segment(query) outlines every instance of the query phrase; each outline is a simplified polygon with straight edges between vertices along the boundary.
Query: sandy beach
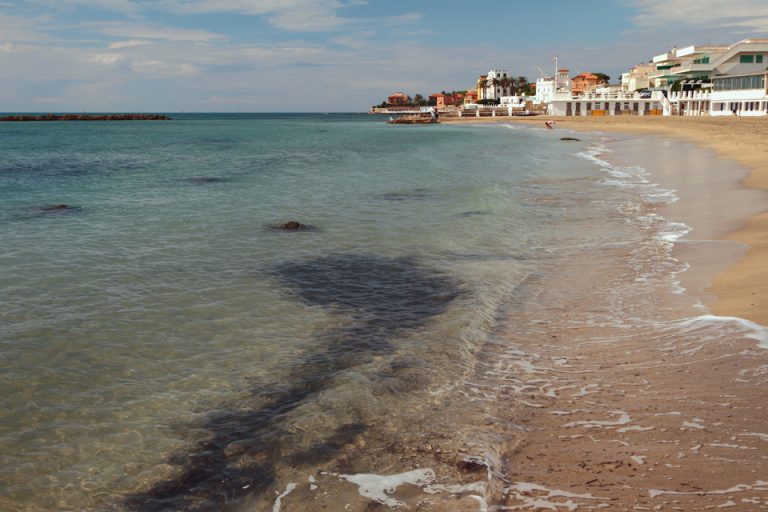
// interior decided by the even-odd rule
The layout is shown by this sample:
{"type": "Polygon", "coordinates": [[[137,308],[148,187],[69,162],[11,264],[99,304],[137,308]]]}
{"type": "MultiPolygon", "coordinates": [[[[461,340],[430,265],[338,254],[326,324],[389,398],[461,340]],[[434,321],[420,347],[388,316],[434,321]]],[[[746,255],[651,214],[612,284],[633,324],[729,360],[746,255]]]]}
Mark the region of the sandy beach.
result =
{"type": "MultiPolygon", "coordinates": [[[[509,322],[505,335],[511,340],[524,326],[541,325],[541,330],[527,332],[528,339],[512,359],[518,368],[512,387],[529,392],[514,419],[524,426],[518,442],[505,452],[506,468],[513,476],[503,510],[699,510],[723,508],[746,511],[768,509],[768,473],[764,470],[768,452],[768,411],[763,404],[768,388],[768,353],[764,330],[748,321],[768,326],[768,215],[761,189],[768,189],[768,119],[706,118],[568,118],[556,118],[555,136],[570,136],[570,130],[650,136],[650,149],[658,138],[679,147],[683,160],[668,161],[669,166],[691,166],[702,170],[674,180],[675,169],[665,169],[680,198],[679,204],[661,210],[666,217],[672,208],[701,233],[702,242],[681,243],[682,259],[692,262],[690,272],[701,280],[701,291],[710,313],[665,323],[675,328],[625,330],[592,322],[595,312],[612,308],[610,289],[632,286],[621,267],[611,266],[610,261],[631,260],[632,250],[618,247],[609,262],[591,258],[573,262],[551,281],[552,302],[561,302],[560,321],[550,321],[552,312],[531,310],[509,322]],[[754,327],[753,336],[737,332],[739,326],[754,327]],[[714,337],[708,329],[720,321],[723,326],[714,337]],[[717,237],[738,243],[719,243],[717,237]]],[[[637,297],[636,303],[620,306],[646,312],[646,305],[663,314],[685,310],[681,296],[637,297]]],[[[542,124],[551,118],[497,120],[491,122],[542,124]]],[[[654,165],[650,154],[633,165],[654,165]]],[[[651,174],[651,180],[664,179],[664,173],[651,174]]],[[[457,122],[489,122],[475,119],[457,122]]]]}

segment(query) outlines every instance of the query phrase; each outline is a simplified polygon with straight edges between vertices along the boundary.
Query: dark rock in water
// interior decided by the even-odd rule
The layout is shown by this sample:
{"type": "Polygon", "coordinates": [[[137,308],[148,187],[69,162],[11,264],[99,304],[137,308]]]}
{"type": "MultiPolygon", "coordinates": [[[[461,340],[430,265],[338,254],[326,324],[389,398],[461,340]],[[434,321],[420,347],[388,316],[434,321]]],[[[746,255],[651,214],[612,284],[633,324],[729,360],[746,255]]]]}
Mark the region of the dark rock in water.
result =
{"type": "Polygon", "coordinates": [[[292,231],[307,231],[316,229],[312,226],[306,225],[299,222],[291,220],[285,223],[271,226],[271,228],[275,230],[292,231]]]}
{"type": "Polygon", "coordinates": [[[38,208],[38,211],[44,214],[72,213],[73,212],[80,211],[82,207],[73,206],[65,204],[51,204],[49,205],[45,205],[38,208]]]}
{"type": "Polygon", "coordinates": [[[580,141],[580,139],[572,137],[561,137],[560,140],[563,141],[580,141]]]}
{"type": "Polygon", "coordinates": [[[221,183],[227,181],[226,179],[218,177],[194,177],[185,179],[188,183],[202,185],[206,184],[221,183]]]}
{"type": "Polygon", "coordinates": [[[381,193],[374,196],[376,199],[390,201],[422,200],[430,197],[432,193],[430,189],[418,188],[410,191],[381,193]]]}
{"type": "Polygon", "coordinates": [[[467,211],[459,214],[459,216],[463,217],[467,217],[483,215],[487,215],[490,213],[486,211],[467,211]]]}

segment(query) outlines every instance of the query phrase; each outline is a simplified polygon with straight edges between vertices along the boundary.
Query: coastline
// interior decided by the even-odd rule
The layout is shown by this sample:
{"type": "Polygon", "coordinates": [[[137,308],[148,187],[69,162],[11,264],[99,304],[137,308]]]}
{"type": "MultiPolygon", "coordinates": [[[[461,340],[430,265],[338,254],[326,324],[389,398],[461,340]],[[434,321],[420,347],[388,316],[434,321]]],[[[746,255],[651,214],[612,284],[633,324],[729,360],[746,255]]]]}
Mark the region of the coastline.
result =
{"type": "MultiPolygon", "coordinates": [[[[727,121],[701,124],[665,123],[571,122],[557,119],[554,142],[571,130],[601,133],[597,158],[612,166],[644,169],[658,196],[669,190],[678,201],[647,202],[647,209],[629,210],[631,217],[647,223],[654,239],[672,242],[654,250],[652,245],[618,243],[609,249],[571,258],[543,283],[537,303],[507,318],[499,337],[512,347],[496,359],[513,358],[518,369],[510,379],[520,394],[500,392],[500,410],[518,409],[522,434],[515,444],[503,449],[502,464],[512,483],[499,501],[512,509],[700,510],[719,507],[746,511],[768,506],[768,486],[762,469],[768,454],[767,411],[760,405],[768,387],[768,342],[765,329],[742,318],[765,324],[766,308],[746,307],[749,296],[723,306],[721,286],[738,297],[743,291],[731,284],[733,270],[747,262],[747,283],[760,286],[759,272],[767,254],[750,246],[748,258],[742,233],[764,208],[764,193],[750,186],[760,173],[759,159],[749,168],[741,160],[700,142],[714,127],[728,133],[716,141],[722,145],[739,142],[739,148],[758,143],[727,121]],[[701,311],[702,300],[716,294],[707,308],[714,313],[701,311]],[[680,262],[690,262],[688,269],[679,270],[680,262]],[[717,274],[716,286],[708,286],[717,274]]],[[[533,125],[543,129],[541,117],[533,125]]]]}
{"type": "MultiPolygon", "coordinates": [[[[563,117],[541,116],[534,118],[468,118],[460,120],[444,120],[445,124],[460,123],[521,123],[538,126],[549,120],[556,121],[555,135],[567,131],[594,131],[658,136],[691,143],[714,152],[718,157],[734,161],[748,170],[749,174],[741,180],[742,187],[756,190],[768,190],[768,147],[763,143],[768,132],[768,121],[760,118],[706,117],[563,117]]],[[[768,255],[768,212],[764,206],[760,213],[742,218],[740,222],[726,233],[723,239],[747,245],[746,255],[712,278],[706,291],[715,297],[708,305],[714,315],[743,318],[762,325],[768,325],[768,279],[766,275],[766,263],[768,255]]]]}

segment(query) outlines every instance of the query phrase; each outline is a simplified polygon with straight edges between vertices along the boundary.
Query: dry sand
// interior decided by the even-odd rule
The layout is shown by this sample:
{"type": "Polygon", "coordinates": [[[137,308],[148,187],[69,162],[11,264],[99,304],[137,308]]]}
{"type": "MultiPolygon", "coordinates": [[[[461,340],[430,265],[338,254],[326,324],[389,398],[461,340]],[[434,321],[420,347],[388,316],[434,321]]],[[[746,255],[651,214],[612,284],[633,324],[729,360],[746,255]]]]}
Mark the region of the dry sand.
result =
{"type": "MultiPolygon", "coordinates": [[[[736,510],[741,511],[768,510],[768,351],[739,333],[709,336],[706,330],[693,327],[683,336],[677,328],[668,337],[658,328],[625,330],[589,323],[595,312],[607,307],[605,291],[617,286],[633,286],[622,267],[591,259],[574,263],[552,279],[552,285],[541,288],[554,296],[541,298],[540,304],[558,304],[558,311],[525,311],[511,320],[503,336],[513,341],[524,333],[525,343],[499,358],[495,373],[504,365],[515,368],[507,386],[497,391],[499,407],[511,411],[524,430],[517,445],[506,449],[502,459],[511,480],[502,494],[500,510],[736,510]],[[569,295],[562,290],[584,290],[569,295]]],[[[557,118],[556,133],[578,130],[654,135],[692,142],[740,163],[751,172],[742,185],[768,190],[768,119],[704,118],[575,118],[557,118]]],[[[750,245],[746,257],[717,277],[711,289],[718,298],[710,307],[716,315],[743,317],[768,326],[768,212],[743,221],[727,238],[750,245]]],[[[541,125],[550,118],[538,117],[533,120],[485,119],[458,122],[526,122],[541,125]]],[[[680,298],[659,297],[661,310],[680,298]]],[[[630,259],[618,250],[610,262],[630,259]]]]}

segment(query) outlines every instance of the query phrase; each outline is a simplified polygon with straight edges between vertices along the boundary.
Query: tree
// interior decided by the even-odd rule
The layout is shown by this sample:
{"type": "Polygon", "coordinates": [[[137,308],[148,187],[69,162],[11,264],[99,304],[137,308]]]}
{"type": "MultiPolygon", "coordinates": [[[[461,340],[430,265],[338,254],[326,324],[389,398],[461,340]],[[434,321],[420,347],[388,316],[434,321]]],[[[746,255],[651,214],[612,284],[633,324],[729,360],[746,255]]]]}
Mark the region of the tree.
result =
{"type": "Polygon", "coordinates": [[[603,73],[592,73],[596,76],[601,80],[607,83],[610,81],[610,76],[607,75],[603,73]]]}
{"type": "Polygon", "coordinates": [[[413,104],[417,106],[422,106],[426,104],[427,102],[424,97],[420,94],[416,94],[413,99],[413,104]]]}
{"type": "Polygon", "coordinates": [[[515,94],[518,95],[525,93],[529,88],[529,82],[527,78],[523,76],[518,76],[515,81],[516,89],[515,94]]]}

